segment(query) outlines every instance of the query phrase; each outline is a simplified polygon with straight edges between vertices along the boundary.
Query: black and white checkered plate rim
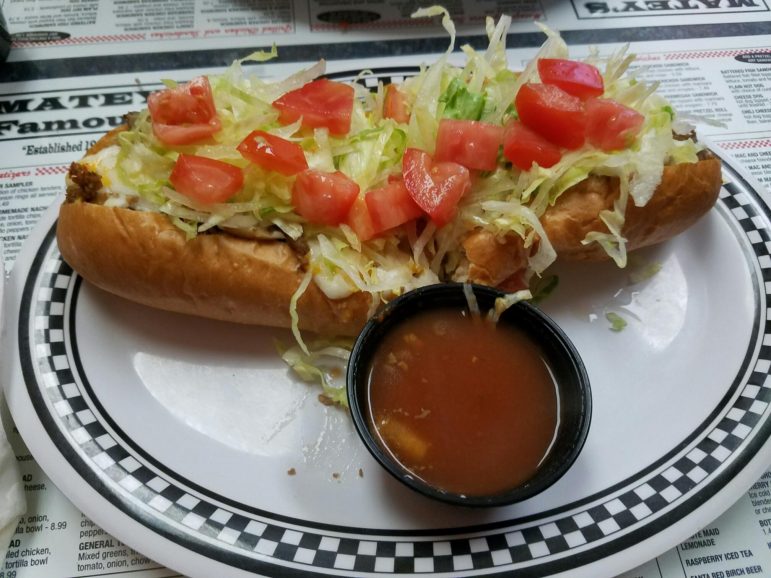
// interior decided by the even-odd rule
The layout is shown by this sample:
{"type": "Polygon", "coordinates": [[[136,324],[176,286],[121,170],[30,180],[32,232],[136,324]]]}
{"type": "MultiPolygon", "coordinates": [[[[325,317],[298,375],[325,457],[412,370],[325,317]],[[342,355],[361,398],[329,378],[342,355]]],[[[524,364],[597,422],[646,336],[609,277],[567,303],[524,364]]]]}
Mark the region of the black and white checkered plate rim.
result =
{"type": "Polygon", "coordinates": [[[81,367],[73,319],[82,280],[60,259],[53,227],[38,250],[25,284],[19,322],[20,363],[33,407],[51,438],[79,476],[116,507],[157,534],[223,564],[272,576],[411,574],[434,574],[450,576],[490,575],[516,572],[516,576],[543,576],[580,566],[623,550],[674,524],[716,493],[743,468],[771,434],[771,325],[766,305],[771,287],[771,224],[768,208],[741,176],[730,171],[718,204],[719,213],[730,223],[744,249],[756,293],[754,328],[745,358],[723,399],[696,431],[663,458],[628,479],[583,500],[538,515],[464,528],[414,531],[345,527],[286,517],[238,503],[200,487],[157,462],[118,428],[96,398],[81,367]]]}

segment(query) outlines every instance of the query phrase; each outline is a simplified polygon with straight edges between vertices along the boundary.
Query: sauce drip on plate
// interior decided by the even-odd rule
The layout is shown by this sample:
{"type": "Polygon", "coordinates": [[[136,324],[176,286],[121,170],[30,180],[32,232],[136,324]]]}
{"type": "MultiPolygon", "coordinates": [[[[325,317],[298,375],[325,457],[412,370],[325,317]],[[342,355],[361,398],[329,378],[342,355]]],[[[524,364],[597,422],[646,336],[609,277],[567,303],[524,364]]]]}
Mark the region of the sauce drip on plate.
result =
{"type": "Polygon", "coordinates": [[[495,324],[465,311],[450,309],[428,310],[401,322],[384,338],[371,366],[369,377],[369,402],[375,435],[383,447],[415,476],[442,490],[469,496],[501,493],[531,478],[549,451],[558,426],[559,402],[556,385],[540,348],[525,333],[504,324],[495,324]]]}

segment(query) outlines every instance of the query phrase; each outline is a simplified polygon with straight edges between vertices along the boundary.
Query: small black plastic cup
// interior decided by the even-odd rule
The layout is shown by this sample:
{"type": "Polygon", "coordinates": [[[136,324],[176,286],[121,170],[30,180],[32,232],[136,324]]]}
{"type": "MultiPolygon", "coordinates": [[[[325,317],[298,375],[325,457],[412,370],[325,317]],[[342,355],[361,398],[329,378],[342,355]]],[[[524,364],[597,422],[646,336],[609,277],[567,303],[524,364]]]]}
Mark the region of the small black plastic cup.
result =
{"type": "MultiPolygon", "coordinates": [[[[347,392],[350,409],[356,430],[370,453],[394,477],[412,489],[426,496],[451,504],[469,506],[503,506],[525,500],[547,489],[565,474],[578,457],[588,434],[591,418],[592,402],[589,380],[583,363],[575,347],[556,323],[537,308],[526,302],[520,302],[508,308],[500,317],[498,322],[512,325],[525,333],[540,347],[557,385],[559,402],[559,422],[554,443],[544,460],[531,478],[502,492],[491,495],[465,495],[446,491],[432,485],[414,475],[396,460],[378,441],[376,433],[371,430],[372,421],[368,404],[369,371],[375,355],[384,337],[405,318],[432,309],[468,310],[469,306],[463,284],[449,283],[429,286],[411,291],[389,303],[384,310],[367,323],[355,342],[347,368],[347,392]]],[[[497,299],[505,296],[503,292],[484,286],[470,285],[483,316],[494,306],[497,299]]]]}

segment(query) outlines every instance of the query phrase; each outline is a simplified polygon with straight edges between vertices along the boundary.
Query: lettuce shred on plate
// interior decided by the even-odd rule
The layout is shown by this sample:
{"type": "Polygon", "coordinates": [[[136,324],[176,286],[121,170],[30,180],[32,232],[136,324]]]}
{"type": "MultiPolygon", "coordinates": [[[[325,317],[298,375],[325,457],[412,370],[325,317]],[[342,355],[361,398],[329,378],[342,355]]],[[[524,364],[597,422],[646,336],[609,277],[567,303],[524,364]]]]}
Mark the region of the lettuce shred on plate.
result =
{"type": "MultiPolygon", "coordinates": [[[[540,25],[547,38],[533,61],[519,73],[508,69],[505,41],[511,21],[506,15],[496,23],[488,18],[486,29],[490,44],[484,52],[462,45],[466,65],[457,66],[449,62],[455,47],[455,28],[445,9],[434,7],[416,11],[414,17],[439,16],[451,39],[447,52],[399,86],[410,112],[409,121],[401,123],[383,115],[386,87],[380,82],[373,91],[356,82],[350,132],[337,137],[324,128],[302,128],[301,121],[280,125],[278,111],[271,105],[277,98],[325,74],[325,61],[276,82],[262,79],[245,71],[244,61],[263,62],[276,57],[278,51],[258,52],[234,63],[221,74],[208,77],[221,128],[206,144],[166,147],[154,136],[149,111],[137,113],[128,130],[119,134],[118,143],[83,160],[102,176],[108,204],[165,213],[190,239],[215,227],[239,235],[286,240],[306,249],[308,277],[330,298],[341,298],[360,291],[371,293],[374,307],[386,298],[441,280],[468,281],[469,263],[460,241],[472,230],[486,230],[501,239],[516,234],[530,250],[527,276],[540,276],[557,257],[538,219],[566,189],[593,174],[617,176],[621,180],[620,196],[613,209],[601,215],[609,232],[591,232],[583,242],[599,244],[622,267],[626,262],[625,240],[621,234],[627,204],[645,205],[659,184],[665,163],[696,162],[699,146],[691,140],[675,140],[672,133],[689,131],[652,84],[627,71],[634,58],[623,48],[606,57],[593,50],[585,61],[598,67],[603,77],[606,96],[638,111],[646,119],[634,141],[625,149],[606,153],[587,144],[576,150],[565,150],[560,161],[547,169],[534,164],[530,170],[519,170],[501,156],[496,170],[473,173],[471,188],[460,201],[456,215],[446,226],[403,224],[387,235],[361,242],[350,227],[314,225],[299,216],[292,204],[292,187],[296,177],[265,170],[245,160],[235,148],[252,131],[261,129],[301,145],[310,168],[330,172],[341,171],[360,186],[361,195],[402,174],[402,156],[408,147],[433,153],[440,121],[445,118],[482,121],[502,126],[515,117],[514,96],[525,83],[539,81],[536,58],[568,58],[568,47],[556,32],[540,25]],[[172,189],[169,176],[180,152],[221,160],[243,169],[245,183],[237,195],[225,202],[203,205],[172,189]]],[[[316,355],[305,346],[296,330],[300,349],[283,353],[290,365],[325,384],[316,355]]],[[[529,297],[520,293],[514,299],[529,297]]]]}

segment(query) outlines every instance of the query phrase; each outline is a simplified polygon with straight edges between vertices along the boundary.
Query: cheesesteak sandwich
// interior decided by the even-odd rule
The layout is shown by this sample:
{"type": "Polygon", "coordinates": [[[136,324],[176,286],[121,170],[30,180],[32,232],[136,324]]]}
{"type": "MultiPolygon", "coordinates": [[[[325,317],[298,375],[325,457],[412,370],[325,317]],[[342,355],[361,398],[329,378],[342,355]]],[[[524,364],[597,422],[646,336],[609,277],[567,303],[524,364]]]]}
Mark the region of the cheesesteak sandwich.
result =
{"type": "Polygon", "coordinates": [[[86,280],[112,293],[152,307],[242,323],[298,328],[329,335],[354,335],[383,302],[412,288],[442,281],[476,282],[512,291],[524,290],[557,259],[586,260],[612,259],[623,268],[628,251],[665,241],[687,229],[714,205],[721,185],[720,163],[694,139],[692,131],[650,84],[627,71],[632,59],[623,50],[604,59],[594,53],[584,61],[569,60],[566,44],[552,31],[535,59],[521,73],[508,70],[504,42],[510,20],[506,18],[488,24],[489,48],[480,53],[465,45],[466,65],[450,65],[454,31],[447,55],[399,84],[379,84],[376,90],[324,78],[324,62],[280,81],[268,82],[247,74],[240,60],[220,75],[167,86],[149,97],[147,110],[127,115],[126,124],[103,137],[69,172],[57,232],[62,257],[86,280]]]}

